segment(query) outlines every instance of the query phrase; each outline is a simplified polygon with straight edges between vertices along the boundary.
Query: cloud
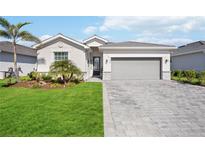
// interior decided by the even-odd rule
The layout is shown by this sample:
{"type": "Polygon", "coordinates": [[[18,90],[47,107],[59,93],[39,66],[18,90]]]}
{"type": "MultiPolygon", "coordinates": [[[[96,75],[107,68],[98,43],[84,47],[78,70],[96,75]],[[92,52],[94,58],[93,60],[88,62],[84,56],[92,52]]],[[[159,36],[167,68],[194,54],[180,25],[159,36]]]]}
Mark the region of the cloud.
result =
{"type": "Polygon", "coordinates": [[[96,32],[97,31],[97,27],[93,26],[89,26],[85,28],[83,32],[86,34],[92,34],[96,32]]]}
{"type": "Polygon", "coordinates": [[[105,17],[103,23],[99,28],[100,31],[116,30],[120,30],[122,29],[132,31],[149,31],[153,33],[159,32],[168,33],[172,32],[179,31],[187,32],[195,30],[200,30],[201,25],[205,25],[205,17],[191,16],[193,17],[185,16],[175,16],[177,17],[172,16],[154,17],[147,17],[143,16],[139,17],[140,16],[134,17],[125,16],[121,17],[115,17],[105,17]]]}
{"type": "Polygon", "coordinates": [[[53,36],[47,34],[45,35],[43,35],[38,38],[42,41],[51,37],[53,36]]]}
{"type": "Polygon", "coordinates": [[[109,35],[102,35],[102,38],[109,39],[113,38],[109,35]]]}
{"type": "Polygon", "coordinates": [[[195,16],[161,16],[156,17],[148,16],[134,16],[136,17],[125,16],[121,17],[117,16],[111,17],[110,15],[109,17],[105,17],[103,23],[98,27],[100,32],[103,33],[108,33],[113,31],[124,32],[121,34],[125,34],[133,38],[133,34],[135,36],[134,40],[142,42],[150,42],[163,44],[167,44],[179,46],[185,44],[195,41],[196,41],[197,36],[201,38],[203,37],[202,33],[205,33],[205,17],[195,16]]]}

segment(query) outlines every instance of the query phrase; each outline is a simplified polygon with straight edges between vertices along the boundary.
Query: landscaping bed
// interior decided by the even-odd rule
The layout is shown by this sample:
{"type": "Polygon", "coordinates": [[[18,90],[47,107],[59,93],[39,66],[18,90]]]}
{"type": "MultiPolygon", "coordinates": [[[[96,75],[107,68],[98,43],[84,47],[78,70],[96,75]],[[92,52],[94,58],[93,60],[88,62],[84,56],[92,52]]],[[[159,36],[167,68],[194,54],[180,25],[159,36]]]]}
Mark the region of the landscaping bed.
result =
{"type": "Polygon", "coordinates": [[[20,82],[7,85],[5,86],[12,87],[16,87],[31,88],[39,88],[48,89],[61,88],[70,87],[75,85],[75,83],[71,82],[66,84],[66,85],[58,83],[47,82],[41,81],[38,82],[35,80],[31,81],[22,81],[20,82]]]}
{"type": "Polygon", "coordinates": [[[183,71],[179,70],[174,70],[176,71],[172,71],[172,78],[171,76],[172,80],[173,80],[183,83],[193,84],[194,85],[205,86],[205,71],[198,72],[194,70],[187,70],[183,71]]]}

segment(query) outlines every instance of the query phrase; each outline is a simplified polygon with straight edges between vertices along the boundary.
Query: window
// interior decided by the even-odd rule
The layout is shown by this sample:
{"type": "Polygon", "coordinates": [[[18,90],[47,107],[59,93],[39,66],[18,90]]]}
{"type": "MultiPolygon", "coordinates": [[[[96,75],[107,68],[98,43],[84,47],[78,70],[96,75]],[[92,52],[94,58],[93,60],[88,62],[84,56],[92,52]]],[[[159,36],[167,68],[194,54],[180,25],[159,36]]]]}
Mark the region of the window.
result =
{"type": "Polygon", "coordinates": [[[55,58],[54,56],[55,60],[56,61],[68,60],[68,52],[54,52],[54,53],[55,58]]]}

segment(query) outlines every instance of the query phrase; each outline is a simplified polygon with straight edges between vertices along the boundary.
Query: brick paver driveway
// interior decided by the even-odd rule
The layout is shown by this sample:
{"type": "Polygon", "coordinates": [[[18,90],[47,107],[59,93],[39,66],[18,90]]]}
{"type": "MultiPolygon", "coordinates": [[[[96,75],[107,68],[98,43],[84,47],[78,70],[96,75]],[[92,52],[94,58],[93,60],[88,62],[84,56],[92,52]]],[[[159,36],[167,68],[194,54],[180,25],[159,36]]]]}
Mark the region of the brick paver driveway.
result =
{"type": "Polygon", "coordinates": [[[105,136],[205,136],[205,87],[196,86],[185,84],[181,84],[174,81],[137,81],[134,80],[130,81],[104,81],[104,118],[105,136]]]}

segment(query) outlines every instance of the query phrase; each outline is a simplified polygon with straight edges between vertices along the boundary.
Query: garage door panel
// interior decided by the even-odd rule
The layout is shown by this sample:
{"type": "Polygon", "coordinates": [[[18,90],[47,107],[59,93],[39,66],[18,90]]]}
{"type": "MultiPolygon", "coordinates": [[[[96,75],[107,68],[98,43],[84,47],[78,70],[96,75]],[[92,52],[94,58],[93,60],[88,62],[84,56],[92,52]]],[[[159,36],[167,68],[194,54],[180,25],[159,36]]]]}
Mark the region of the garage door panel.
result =
{"type": "Polygon", "coordinates": [[[154,59],[136,58],[112,58],[112,79],[126,79],[130,80],[132,79],[145,80],[159,80],[160,78],[160,59],[154,59]]]}

